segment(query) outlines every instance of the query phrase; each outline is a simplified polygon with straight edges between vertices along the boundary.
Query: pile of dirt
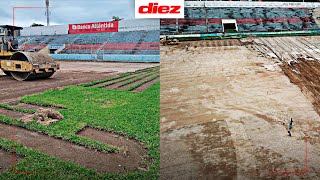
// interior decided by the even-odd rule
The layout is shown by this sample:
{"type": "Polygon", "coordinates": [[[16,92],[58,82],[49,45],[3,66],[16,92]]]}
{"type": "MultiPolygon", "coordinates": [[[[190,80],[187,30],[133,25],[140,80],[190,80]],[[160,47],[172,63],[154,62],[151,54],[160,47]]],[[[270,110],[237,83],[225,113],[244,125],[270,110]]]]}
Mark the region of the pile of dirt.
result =
{"type": "Polygon", "coordinates": [[[37,123],[42,125],[47,126],[51,124],[55,123],[65,118],[64,117],[61,113],[53,109],[45,108],[40,108],[36,113],[26,117],[21,120],[26,123],[29,122],[33,122],[31,121],[36,120],[37,123]]]}

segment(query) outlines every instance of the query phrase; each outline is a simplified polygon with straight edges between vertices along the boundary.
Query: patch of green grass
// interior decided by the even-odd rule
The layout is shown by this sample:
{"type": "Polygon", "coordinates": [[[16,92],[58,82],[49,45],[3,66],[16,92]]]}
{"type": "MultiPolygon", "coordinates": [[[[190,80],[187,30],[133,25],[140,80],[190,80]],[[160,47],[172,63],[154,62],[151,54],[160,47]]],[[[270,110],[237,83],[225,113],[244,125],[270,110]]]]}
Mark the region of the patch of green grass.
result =
{"type": "Polygon", "coordinates": [[[127,89],[125,90],[127,91],[131,91],[143,85],[144,84],[149,82],[161,76],[159,75],[161,74],[156,74],[158,75],[155,75],[148,79],[140,83],[130,87],[127,89]]]}
{"type": "MultiPolygon", "coordinates": [[[[0,115],[0,121],[8,124],[12,124],[63,139],[82,145],[99,150],[116,151],[113,147],[76,135],[76,132],[87,126],[118,133],[138,140],[145,144],[153,163],[146,172],[139,171],[128,173],[96,173],[95,171],[84,168],[70,162],[66,162],[54,157],[49,156],[16,144],[16,152],[26,157],[17,164],[16,168],[20,171],[35,171],[39,172],[48,171],[48,175],[15,175],[9,170],[0,175],[0,179],[11,179],[15,177],[33,179],[113,179],[159,179],[160,153],[160,128],[159,123],[160,105],[160,83],[158,82],[143,92],[139,93],[134,93],[126,91],[107,90],[98,88],[87,88],[80,86],[69,86],[64,88],[64,90],[50,90],[40,94],[23,97],[20,101],[26,103],[49,106],[53,104],[59,104],[66,108],[58,111],[64,115],[65,119],[55,124],[48,126],[41,126],[34,122],[26,124],[0,115]],[[112,102],[112,105],[105,108],[105,104],[112,102]]],[[[12,142],[6,140],[0,139],[0,147],[9,150],[12,142]]]]}
{"type": "Polygon", "coordinates": [[[83,87],[89,87],[94,85],[103,83],[114,80],[126,77],[132,75],[146,72],[150,72],[155,71],[161,69],[159,68],[161,67],[157,66],[155,67],[154,67],[138,70],[134,72],[122,74],[122,75],[117,76],[105,79],[97,81],[94,81],[86,84],[82,84],[83,87]]]}
{"type": "Polygon", "coordinates": [[[16,111],[24,113],[32,114],[36,112],[36,110],[33,110],[19,107],[15,106],[13,106],[6,104],[0,104],[0,107],[4,108],[9,110],[16,111]]]}

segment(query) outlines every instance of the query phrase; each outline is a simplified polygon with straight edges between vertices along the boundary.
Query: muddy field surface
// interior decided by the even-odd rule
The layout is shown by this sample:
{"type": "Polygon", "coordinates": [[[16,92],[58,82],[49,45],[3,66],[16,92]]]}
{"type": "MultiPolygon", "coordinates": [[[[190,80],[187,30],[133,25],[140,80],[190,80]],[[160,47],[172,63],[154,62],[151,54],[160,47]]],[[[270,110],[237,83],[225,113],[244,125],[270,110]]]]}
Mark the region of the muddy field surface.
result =
{"type": "Polygon", "coordinates": [[[298,86],[292,83],[275,61],[261,56],[243,46],[199,47],[191,46],[187,52],[184,46],[161,46],[161,53],[161,179],[189,179],[198,177],[205,178],[222,178],[255,179],[260,178],[283,179],[320,179],[320,154],[319,150],[320,146],[319,135],[320,117],[315,109],[312,101],[303,94],[298,86]],[[293,117],[294,123],[292,137],[288,136],[287,129],[289,119],[293,117]]]}
{"type": "Polygon", "coordinates": [[[117,75],[122,73],[131,72],[142,69],[158,65],[159,64],[137,63],[123,63],[89,62],[60,62],[61,70],[55,73],[51,78],[47,79],[32,81],[26,81],[20,82],[15,80],[11,77],[0,75],[0,101],[11,99],[16,99],[28,95],[39,93],[49,89],[69,85],[75,85],[89,82],[98,80],[117,75]]]}
{"type": "MultiPolygon", "coordinates": [[[[320,62],[318,61],[312,61],[302,60],[298,63],[296,63],[292,65],[284,64],[281,67],[285,73],[290,79],[290,81],[300,87],[300,88],[305,95],[313,104],[316,111],[320,114],[320,62]]],[[[320,126],[319,129],[320,131],[320,126]]]]}

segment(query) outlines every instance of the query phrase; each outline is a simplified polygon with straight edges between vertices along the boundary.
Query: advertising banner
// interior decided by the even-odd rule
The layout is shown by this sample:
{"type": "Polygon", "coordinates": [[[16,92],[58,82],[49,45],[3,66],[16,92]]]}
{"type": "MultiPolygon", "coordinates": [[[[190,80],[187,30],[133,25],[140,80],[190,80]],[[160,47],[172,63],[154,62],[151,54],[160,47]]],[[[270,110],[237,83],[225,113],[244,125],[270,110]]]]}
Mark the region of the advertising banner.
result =
{"type": "Polygon", "coordinates": [[[79,34],[94,33],[113,32],[118,32],[118,21],[111,21],[109,22],[98,22],[92,23],[74,24],[69,24],[69,34],[79,34]]]}

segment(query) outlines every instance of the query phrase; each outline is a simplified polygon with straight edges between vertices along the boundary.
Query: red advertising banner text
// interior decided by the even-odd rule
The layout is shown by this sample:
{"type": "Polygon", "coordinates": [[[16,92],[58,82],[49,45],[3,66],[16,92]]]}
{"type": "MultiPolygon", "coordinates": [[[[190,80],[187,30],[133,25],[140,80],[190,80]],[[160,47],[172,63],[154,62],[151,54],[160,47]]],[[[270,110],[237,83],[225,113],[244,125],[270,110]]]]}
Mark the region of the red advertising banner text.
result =
{"type": "Polygon", "coordinates": [[[113,32],[118,32],[118,21],[111,21],[109,22],[98,22],[92,23],[74,24],[69,24],[69,34],[79,34],[94,33],[113,32]]]}

